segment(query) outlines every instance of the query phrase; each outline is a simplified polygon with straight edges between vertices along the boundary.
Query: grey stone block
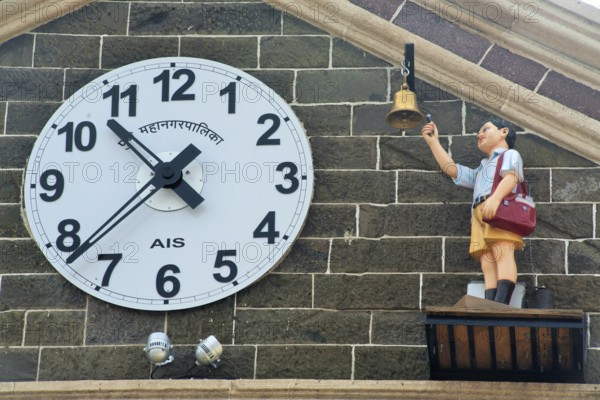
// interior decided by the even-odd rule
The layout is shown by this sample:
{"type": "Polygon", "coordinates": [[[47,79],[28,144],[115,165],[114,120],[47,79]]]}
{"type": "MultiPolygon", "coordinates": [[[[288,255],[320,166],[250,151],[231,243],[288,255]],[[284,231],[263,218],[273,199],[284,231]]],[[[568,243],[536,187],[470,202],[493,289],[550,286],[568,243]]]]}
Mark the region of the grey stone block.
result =
{"type": "Polygon", "coordinates": [[[299,18],[303,16],[302,8],[296,3],[290,2],[286,6],[282,11],[283,18],[282,21],[282,31],[284,35],[319,35],[326,34],[326,32],[299,18]]]}
{"type": "Polygon", "coordinates": [[[470,204],[453,204],[441,205],[437,204],[427,205],[413,205],[400,204],[384,206],[360,205],[359,227],[361,236],[373,238],[381,237],[385,235],[394,236],[464,236],[470,234],[470,204]]]}
{"type": "Polygon", "coordinates": [[[39,349],[37,348],[0,348],[0,382],[31,381],[35,381],[37,376],[39,349]]]}
{"type": "Polygon", "coordinates": [[[384,171],[316,171],[314,180],[318,183],[315,188],[313,201],[317,203],[375,203],[386,204],[395,202],[395,173],[384,171]]]}
{"type": "Polygon", "coordinates": [[[0,47],[0,66],[13,66],[30,67],[32,64],[34,35],[28,34],[23,34],[3,43],[0,47]]]}
{"type": "Polygon", "coordinates": [[[532,235],[534,237],[572,239],[583,239],[593,237],[593,214],[592,205],[580,204],[566,204],[554,203],[552,204],[537,204],[537,219],[536,228],[532,235]]]}
{"type": "Polygon", "coordinates": [[[314,167],[317,169],[375,169],[377,160],[376,138],[344,137],[313,137],[310,141],[312,149],[314,167]]]}
{"type": "Polygon", "coordinates": [[[316,205],[312,204],[307,220],[302,232],[302,237],[354,237],[357,235],[356,214],[356,207],[349,205],[316,205]]]}
{"type": "Polygon", "coordinates": [[[67,281],[61,275],[7,275],[2,278],[2,291],[0,291],[0,310],[13,309],[83,309],[86,305],[86,294],[67,281]]]}
{"type": "Polygon", "coordinates": [[[13,238],[28,238],[29,234],[26,229],[20,211],[20,205],[0,205],[0,237],[13,238]]]}
{"type": "Polygon", "coordinates": [[[352,367],[351,346],[259,346],[257,352],[256,379],[350,379],[352,367]],[[328,368],[323,368],[324,364],[328,368]]]}
{"type": "Polygon", "coordinates": [[[32,137],[6,136],[2,136],[0,139],[0,168],[25,168],[27,160],[31,152],[36,138],[32,137]]]}
{"type": "Polygon", "coordinates": [[[467,292],[468,283],[472,280],[482,280],[483,276],[472,274],[451,274],[446,273],[442,274],[423,274],[421,307],[442,306],[452,306],[462,298],[467,292]]]}
{"type": "Polygon", "coordinates": [[[421,347],[378,346],[357,346],[355,350],[355,368],[354,379],[363,380],[425,380],[429,379],[429,366],[427,360],[427,347],[421,347]]]}
{"type": "MultiPolygon", "coordinates": [[[[41,26],[34,31],[36,32],[70,34],[101,35],[117,35],[126,33],[129,14],[129,7],[128,3],[120,2],[99,2],[89,4],[62,17],[41,26]]],[[[50,3],[48,6],[48,12],[52,13],[56,12],[55,7],[60,5],[50,3]]]]}
{"type": "Polygon", "coordinates": [[[589,320],[589,347],[593,347],[597,348],[600,347],[600,314],[592,313],[588,315],[589,320]]]}
{"type": "Polygon", "coordinates": [[[21,346],[23,341],[23,331],[25,320],[25,311],[19,311],[6,311],[0,312],[0,347],[21,346]]]}
{"type": "Polygon", "coordinates": [[[400,311],[391,311],[387,312],[373,312],[372,344],[390,345],[416,345],[421,346],[426,345],[425,328],[424,324],[425,320],[425,316],[422,312],[400,311]]]}
{"type": "Polygon", "coordinates": [[[40,381],[101,380],[132,379],[148,379],[150,371],[150,364],[147,360],[140,346],[110,346],[88,347],[45,347],[41,349],[39,376],[40,381]]]}
{"type": "Polygon", "coordinates": [[[270,273],[259,281],[237,293],[237,307],[270,308],[307,308],[311,307],[312,284],[312,276],[305,274],[290,274],[270,273]]]}
{"type": "Polygon", "coordinates": [[[350,43],[338,38],[334,38],[332,45],[332,66],[335,68],[345,67],[343,68],[366,67],[388,67],[391,65],[385,61],[374,56],[356,47],[350,43]]]}
{"type": "Polygon", "coordinates": [[[294,72],[287,70],[248,70],[247,73],[258,79],[270,88],[277,94],[283,98],[286,102],[290,103],[294,101],[294,72]]]}
{"type": "Polygon", "coordinates": [[[328,308],[341,310],[353,309],[418,309],[420,284],[419,275],[389,274],[376,274],[354,275],[333,274],[329,275],[315,275],[314,307],[328,308]]]}
{"type": "Polygon", "coordinates": [[[405,203],[460,202],[471,203],[473,194],[471,190],[456,186],[448,176],[442,172],[420,171],[398,171],[398,203],[405,203]]]}
{"type": "Polygon", "coordinates": [[[88,36],[60,35],[38,35],[36,41],[36,48],[34,62],[34,67],[53,67],[98,68],[100,59],[99,53],[100,45],[100,37],[88,36]]]}
{"type": "Polygon", "coordinates": [[[175,37],[156,37],[152,38],[142,37],[132,37],[108,36],[103,39],[101,67],[111,69],[135,62],[156,57],[159,53],[162,57],[177,56],[178,52],[178,39],[175,37]]]}
{"type": "Polygon", "coordinates": [[[0,274],[35,273],[48,273],[55,272],[54,268],[50,265],[36,244],[33,240],[0,240],[0,274]]]}
{"type": "Polygon", "coordinates": [[[116,306],[96,299],[90,298],[88,302],[87,318],[86,325],[86,345],[139,344],[145,344],[149,333],[163,331],[164,327],[165,317],[164,313],[160,313],[134,310],[116,306]]]}
{"type": "Polygon", "coordinates": [[[371,240],[360,239],[348,240],[334,239],[331,252],[330,268],[332,272],[341,273],[354,273],[377,272],[387,273],[418,272],[441,272],[442,250],[442,239],[391,239],[371,240]]]}
{"type": "Polygon", "coordinates": [[[226,37],[181,37],[181,56],[202,58],[224,63],[239,68],[256,68],[258,64],[257,51],[258,53],[258,39],[254,37],[236,37],[232,38],[226,37]]]}
{"type": "Polygon", "coordinates": [[[65,98],[67,99],[86,84],[98,77],[109,71],[108,69],[66,69],[65,76],[65,98]]]}
{"type": "Polygon", "coordinates": [[[555,308],[560,309],[579,309],[588,312],[596,312],[600,311],[600,278],[595,276],[574,276],[538,275],[538,285],[546,287],[553,291],[555,302],[555,308]]]}
{"type": "Polygon", "coordinates": [[[257,3],[203,3],[166,3],[162,4],[142,3],[133,3],[130,11],[129,35],[186,35],[195,34],[228,35],[259,35],[280,34],[281,28],[281,13],[268,5],[257,3]]]}
{"type": "MultiPolygon", "coordinates": [[[[450,93],[450,90],[460,89],[457,83],[453,82],[430,84],[420,79],[415,77],[415,84],[413,89],[417,97],[419,104],[426,102],[442,102],[459,100],[458,98],[450,93]]],[[[394,69],[391,74],[391,81],[392,95],[395,91],[399,90],[403,81],[403,76],[400,69],[394,69]]]]}
{"type": "Polygon", "coordinates": [[[85,320],[85,311],[31,311],[27,314],[24,346],[82,346],[85,320]]]}
{"type": "Polygon", "coordinates": [[[595,167],[596,165],[592,162],[565,149],[547,140],[532,134],[518,134],[515,146],[522,156],[525,168],[541,167],[546,168],[575,167],[595,167]]]}
{"type": "Polygon", "coordinates": [[[386,101],[387,83],[387,74],[385,70],[381,69],[340,69],[338,70],[321,70],[299,71],[297,79],[297,99],[299,103],[337,103],[341,102],[378,101],[382,102],[386,101]],[[347,82],[352,82],[352,85],[348,85],[347,82]]]}
{"type": "MultiPolygon", "coordinates": [[[[440,169],[428,146],[422,138],[412,137],[382,137],[380,141],[381,165],[381,169],[387,170],[398,169],[411,169],[435,171],[439,171],[440,169]]],[[[448,149],[448,140],[441,137],[440,142],[444,148],[448,149]]]]}
{"type": "Polygon", "coordinates": [[[203,306],[185,310],[171,311],[167,314],[168,330],[168,334],[172,342],[179,345],[188,344],[197,344],[201,338],[203,339],[210,335],[216,336],[221,344],[231,344],[233,336],[233,328],[235,296],[230,296],[222,300],[203,306]]]}
{"type": "Polygon", "coordinates": [[[290,345],[307,344],[344,344],[369,343],[370,312],[351,311],[347,312],[316,310],[243,310],[239,309],[237,313],[236,320],[236,343],[245,344],[286,344],[290,345]]]}
{"type": "Polygon", "coordinates": [[[274,271],[292,273],[323,273],[327,270],[327,266],[329,254],[330,241],[327,239],[305,239],[299,238],[294,244],[290,251],[276,268],[274,271]]]}
{"type": "Polygon", "coordinates": [[[12,135],[17,134],[39,135],[41,131],[52,115],[60,105],[60,103],[48,102],[41,103],[37,102],[17,102],[8,104],[6,124],[6,134],[12,135]]]}
{"type": "Polygon", "coordinates": [[[596,169],[572,170],[553,169],[552,174],[552,193],[553,201],[564,202],[596,202],[600,201],[600,170],[596,169]]]}
{"type": "Polygon", "coordinates": [[[261,68],[327,68],[329,65],[329,60],[330,38],[318,36],[270,36],[266,37],[262,37],[260,41],[260,62],[261,68]]]}
{"type": "Polygon", "coordinates": [[[21,184],[23,177],[23,172],[14,170],[0,170],[0,203],[16,203],[20,202],[21,198],[21,184]]]}
{"type": "Polygon", "coordinates": [[[584,365],[584,379],[585,383],[590,384],[596,384],[600,383],[600,350],[594,349],[586,349],[586,355],[587,359],[584,365]]]}
{"type": "Polygon", "coordinates": [[[58,101],[62,100],[63,83],[63,70],[51,69],[38,68],[34,69],[28,68],[8,68],[0,68],[0,101],[58,101]]]}
{"type": "Polygon", "coordinates": [[[600,274],[600,241],[596,240],[587,240],[580,242],[570,242],[568,248],[568,260],[569,274],[600,274]]]}
{"type": "Polygon", "coordinates": [[[392,105],[386,102],[382,104],[367,104],[355,105],[353,109],[352,128],[352,132],[354,136],[367,135],[401,135],[402,131],[392,127],[386,123],[386,115],[390,112],[392,105]]]}
{"type": "Polygon", "coordinates": [[[308,136],[349,136],[350,132],[350,115],[351,107],[346,105],[321,105],[317,106],[293,106],[294,111],[303,124],[308,136]]]}

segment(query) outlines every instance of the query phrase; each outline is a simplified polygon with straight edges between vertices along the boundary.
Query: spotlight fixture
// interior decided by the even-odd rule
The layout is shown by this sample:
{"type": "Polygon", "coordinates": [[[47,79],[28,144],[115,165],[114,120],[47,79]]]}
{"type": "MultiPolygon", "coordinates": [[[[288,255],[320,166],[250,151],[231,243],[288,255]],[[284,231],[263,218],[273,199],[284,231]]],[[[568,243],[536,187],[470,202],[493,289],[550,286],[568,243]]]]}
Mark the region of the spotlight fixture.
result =
{"type": "Polygon", "coordinates": [[[174,360],[174,356],[170,355],[170,352],[173,347],[168,336],[162,332],[155,332],[148,335],[147,343],[144,349],[146,356],[151,363],[157,366],[162,366],[172,362],[174,360]]]}
{"type": "Polygon", "coordinates": [[[200,342],[197,347],[195,352],[196,364],[199,365],[209,366],[210,365],[216,368],[218,367],[223,350],[222,346],[218,340],[212,335],[201,341],[200,342]]]}

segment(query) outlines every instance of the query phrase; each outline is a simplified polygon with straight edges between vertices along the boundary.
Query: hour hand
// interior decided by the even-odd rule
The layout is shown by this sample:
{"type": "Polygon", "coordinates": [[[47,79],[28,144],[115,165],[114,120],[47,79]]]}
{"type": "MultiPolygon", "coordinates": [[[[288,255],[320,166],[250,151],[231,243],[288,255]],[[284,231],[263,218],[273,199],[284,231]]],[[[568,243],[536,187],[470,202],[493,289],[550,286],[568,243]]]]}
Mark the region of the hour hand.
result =
{"type": "Polygon", "coordinates": [[[154,169],[154,165],[138,150],[137,145],[141,148],[148,154],[153,157],[156,161],[160,163],[161,161],[155,154],[133,135],[133,133],[129,131],[114,119],[107,120],[107,125],[119,138],[124,143],[146,164],[149,168],[154,169]],[[134,146],[129,142],[136,142],[136,146],[134,146]]]}

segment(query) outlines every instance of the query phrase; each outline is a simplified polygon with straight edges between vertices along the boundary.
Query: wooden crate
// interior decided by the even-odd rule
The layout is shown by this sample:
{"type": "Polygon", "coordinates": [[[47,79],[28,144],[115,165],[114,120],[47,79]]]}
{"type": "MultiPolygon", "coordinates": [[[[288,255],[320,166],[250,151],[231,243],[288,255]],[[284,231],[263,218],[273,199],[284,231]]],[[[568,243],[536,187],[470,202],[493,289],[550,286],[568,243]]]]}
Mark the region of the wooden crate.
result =
{"type": "Polygon", "coordinates": [[[545,382],[583,382],[584,343],[586,332],[584,313],[578,310],[517,309],[466,295],[455,307],[434,307],[426,309],[426,329],[431,379],[536,381],[545,382]]]}

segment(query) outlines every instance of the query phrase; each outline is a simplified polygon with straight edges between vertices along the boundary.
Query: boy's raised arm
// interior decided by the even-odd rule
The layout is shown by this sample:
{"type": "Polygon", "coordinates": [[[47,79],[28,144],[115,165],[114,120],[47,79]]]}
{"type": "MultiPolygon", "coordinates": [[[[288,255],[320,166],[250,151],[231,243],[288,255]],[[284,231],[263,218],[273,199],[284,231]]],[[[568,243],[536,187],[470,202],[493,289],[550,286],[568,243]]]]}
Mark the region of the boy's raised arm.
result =
{"type": "Polygon", "coordinates": [[[429,122],[428,124],[424,125],[421,131],[423,137],[430,148],[438,164],[444,173],[445,173],[453,179],[456,179],[458,175],[458,168],[450,156],[442,146],[439,141],[439,133],[437,127],[434,122],[429,122]]]}

